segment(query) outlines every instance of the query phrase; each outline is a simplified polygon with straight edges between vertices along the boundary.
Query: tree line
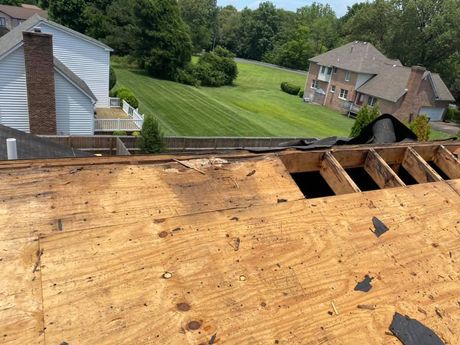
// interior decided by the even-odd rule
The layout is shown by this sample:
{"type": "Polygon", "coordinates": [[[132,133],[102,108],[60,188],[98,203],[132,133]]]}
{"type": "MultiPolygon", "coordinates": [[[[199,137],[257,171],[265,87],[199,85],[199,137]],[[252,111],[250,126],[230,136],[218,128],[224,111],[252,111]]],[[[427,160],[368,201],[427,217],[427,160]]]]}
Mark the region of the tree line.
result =
{"type": "MultiPolygon", "coordinates": [[[[146,69],[154,69],[154,74],[171,75],[171,68],[184,68],[190,60],[190,54],[212,50],[217,46],[225,47],[239,57],[263,61],[291,68],[307,70],[309,58],[354,40],[371,42],[388,57],[401,60],[404,65],[422,65],[441,75],[458,99],[460,92],[460,0],[379,0],[357,3],[350,7],[345,15],[339,18],[330,6],[317,3],[302,7],[293,12],[278,8],[270,2],[263,2],[255,9],[238,10],[232,6],[219,7],[214,0],[28,0],[48,9],[51,19],[105,42],[112,47],[117,55],[131,55],[137,58],[146,69]],[[174,62],[166,65],[159,64],[159,56],[174,62]]],[[[19,2],[15,0],[0,0],[1,4],[19,2]]]]}

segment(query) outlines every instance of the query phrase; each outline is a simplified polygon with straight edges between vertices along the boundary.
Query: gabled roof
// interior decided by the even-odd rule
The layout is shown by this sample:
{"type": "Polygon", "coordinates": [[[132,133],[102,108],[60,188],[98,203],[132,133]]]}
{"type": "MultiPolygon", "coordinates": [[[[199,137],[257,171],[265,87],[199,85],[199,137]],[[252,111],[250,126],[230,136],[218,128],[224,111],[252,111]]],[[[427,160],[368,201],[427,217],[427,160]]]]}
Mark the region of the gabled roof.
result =
{"type": "Polygon", "coordinates": [[[73,72],[58,59],[54,56],[54,67],[66,77],[77,87],[90,98],[95,102],[97,101],[97,98],[85,82],[73,72]]]}
{"type": "Polygon", "coordinates": [[[43,10],[39,8],[33,8],[28,6],[26,7],[22,7],[6,5],[0,5],[0,12],[2,12],[13,18],[18,19],[25,20],[29,18],[35,14],[38,14],[45,18],[49,17],[48,16],[47,11],[43,10]]]}
{"type": "Polygon", "coordinates": [[[5,35],[0,38],[0,59],[3,54],[8,52],[16,46],[20,45],[23,39],[22,32],[31,30],[38,25],[43,22],[58,29],[66,32],[72,35],[80,38],[100,47],[113,52],[113,49],[101,42],[95,39],[80,33],[76,31],[54,22],[48,20],[36,14],[15,28],[5,35]]]}
{"type": "Polygon", "coordinates": [[[407,84],[411,70],[411,68],[400,66],[392,66],[386,65],[381,67],[377,75],[357,89],[358,92],[379,98],[393,102],[397,102],[406,92],[407,84]]]}
{"type": "Polygon", "coordinates": [[[377,74],[382,64],[402,66],[401,62],[398,60],[391,60],[384,55],[370,43],[366,42],[355,41],[334,49],[310,59],[310,61],[323,66],[333,67],[332,66],[355,72],[373,74],[377,74]]]}
{"type": "Polygon", "coordinates": [[[436,95],[437,99],[437,100],[444,101],[450,101],[454,103],[455,99],[443,81],[439,74],[430,72],[431,79],[435,95],[436,95]]]}

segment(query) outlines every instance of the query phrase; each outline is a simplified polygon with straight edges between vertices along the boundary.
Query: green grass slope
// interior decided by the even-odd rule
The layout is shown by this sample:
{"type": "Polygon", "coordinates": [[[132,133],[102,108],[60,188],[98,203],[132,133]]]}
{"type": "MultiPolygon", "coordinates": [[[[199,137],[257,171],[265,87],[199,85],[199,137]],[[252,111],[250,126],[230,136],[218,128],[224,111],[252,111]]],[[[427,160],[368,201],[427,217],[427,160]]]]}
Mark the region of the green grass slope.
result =
{"type": "Polygon", "coordinates": [[[286,94],[280,90],[280,82],[287,81],[303,87],[306,76],[287,71],[245,63],[238,63],[239,74],[234,86],[215,88],[200,87],[196,88],[173,82],[152,78],[139,71],[115,66],[118,82],[117,87],[129,87],[140,100],[140,112],[154,114],[159,120],[166,135],[191,136],[259,136],[312,137],[345,136],[349,134],[353,121],[325,107],[303,103],[299,97],[286,94]]]}

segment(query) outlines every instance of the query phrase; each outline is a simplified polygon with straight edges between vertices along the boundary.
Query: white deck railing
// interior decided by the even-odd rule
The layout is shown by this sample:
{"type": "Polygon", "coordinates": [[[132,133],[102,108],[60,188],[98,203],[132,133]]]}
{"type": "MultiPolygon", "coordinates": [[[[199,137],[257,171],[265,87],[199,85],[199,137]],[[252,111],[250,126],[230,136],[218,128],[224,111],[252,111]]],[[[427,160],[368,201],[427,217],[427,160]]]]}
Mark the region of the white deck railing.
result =
{"type": "Polygon", "coordinates": [[[141,130],[144,120],[144,115],[140,114],[138,110],[135,109],[124,100],[121,100],[117,98],[110,98],[110,107],[121,107],[126,114],[128,118],[104,119],[95,119],[95,126],[94,130],[97,132],[126,131],[137,131],[141,130]],[[114,106],[117,101],[118,106],[114,106]]]}
{"type": "Polygon", "coordinates": [[[97,132],[102,132],[107,131],[105,132],[120,131],[138,131],[142,128],[143,120],[129,119],[95,119],[95,126],[94,130],[97,132]]]}
{"type": "Polygon", "coordinates": [[[121,105],[121,99],[119,98],[110,97],[109,100],[111,109],[112,108],[119,108],[121,105]]]}

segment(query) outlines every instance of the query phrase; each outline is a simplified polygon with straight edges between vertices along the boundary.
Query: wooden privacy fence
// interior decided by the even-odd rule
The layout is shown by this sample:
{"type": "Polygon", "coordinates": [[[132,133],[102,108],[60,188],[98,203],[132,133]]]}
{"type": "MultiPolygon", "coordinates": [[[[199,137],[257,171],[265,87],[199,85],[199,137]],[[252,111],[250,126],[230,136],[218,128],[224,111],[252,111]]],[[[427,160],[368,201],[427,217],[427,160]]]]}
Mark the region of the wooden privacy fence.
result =
{"type": "MultiPolygon", "coordinates": [[[[295,142],[300,140],[313,141],[317,139],[313,138],[300,138],[296,137],[284,138],[231,137],[165,137],[166,148],[171,151],[229,150],[239,149],[270,148],[274,148],[279,147],[282,143],[295,142]]],[[[133,152],[138,151],[138,142],[139,138],[131,136],[111,136],[97,135],[95,136],[41,136],[61,144],[77,149],[94,152],[106,152],[113,153],[117,151],[117,141],[120,140],[128,151],[133,152]]]]}

